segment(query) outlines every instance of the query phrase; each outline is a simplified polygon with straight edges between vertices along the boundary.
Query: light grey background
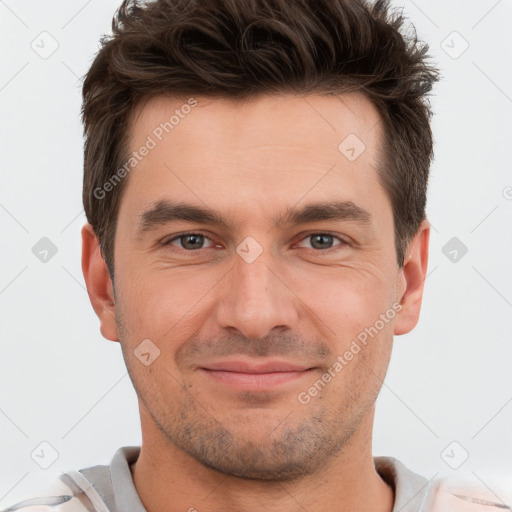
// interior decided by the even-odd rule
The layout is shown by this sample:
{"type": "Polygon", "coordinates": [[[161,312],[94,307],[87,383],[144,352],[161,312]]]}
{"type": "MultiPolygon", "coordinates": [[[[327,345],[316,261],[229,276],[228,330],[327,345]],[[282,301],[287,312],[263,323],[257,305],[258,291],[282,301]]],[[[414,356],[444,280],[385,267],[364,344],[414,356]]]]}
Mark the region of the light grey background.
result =
{"type": "MultiPolygon", "coordinates": [[[[80,122],[80,77],[87,71],[102,34],[109,33],[118,0],[54,1],[0,0],[1,73],[0,78],[1,131],[1,162],[0,213],[2,249],[0,284],[1,323],[0,478],[0,507],[4,507],[65,470],[108,463],[117,447],[141,443],[136,397],[128,377],[118,344],[104,339],[87,294],[81,270],[81,228],[85,221],[81,200],[82,180],[82,128],[80,122]],[[57,247],[57,253],[43,264],[31,250],[45,236],[57,247]],[[59,453],[52,465],[52,451],[47,442],[59,453]]],[[[510,330],[512,314],[512,180],[510,151],[512,144],[512,37],[510,28],[512,1],[403,0],[404,12],[415,25],[419,36],[430,43],[432,56],[444,75],[432,98],[436,149],[429,190],[428,217],[432,224],[430,260],[420,323],[410,334],[396,337],[391,365],[377,405],[374,435],[374,455],[394,455],[413,470],[428,477],[468,475],[500,494],[499,486],[512,488],[512,342],[510,330]],[[469,458],[457,470],[450,468],[462,462],[467,451],[469,458]],[[442,248],[455,236],[457,246],[442,248]],[[469,250],[461,257],[460,242],[469,250]]]]}

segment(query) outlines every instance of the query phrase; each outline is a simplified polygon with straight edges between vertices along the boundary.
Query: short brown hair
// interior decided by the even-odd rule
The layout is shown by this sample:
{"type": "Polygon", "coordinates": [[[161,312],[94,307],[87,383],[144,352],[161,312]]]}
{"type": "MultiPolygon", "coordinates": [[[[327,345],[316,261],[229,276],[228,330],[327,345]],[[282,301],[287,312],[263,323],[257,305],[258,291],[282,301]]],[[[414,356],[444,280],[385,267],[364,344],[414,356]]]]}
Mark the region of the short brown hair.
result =
{"type": "Polygon", "coordinates": [[[132,0],[125,0],[112,20],[113,35],[102,37],[101,47],[85,77],[83,88],[82,117],[85,135],[83,201],[86,215],[96,234],[112,280],[114,276],[114,241],[120,201],[127,179],[113,186],[106,201],[96,193],[129,158],[128,133],[130,116],[143,101],[160,94],[183,96],[197,95],[241,99],[258,94],[305,93],[337,94],[348,91],[361,91],[377,108],[383,121],[385,160],[378,169],[380,182],[389,195],[393,211],[397,265],[403,266],[407,246],[425,218],[427,185],[433,150],[433,140],[430,126],[431,110],[427,96],[438,77],[438,71],[428,63],[428,45],[419,42],[414,30],[404,33],[404,19],[400,11],[391,11],[388,0],[380,0],[372,4],[364,0],[159,0],[149,3],[132,0]]]}

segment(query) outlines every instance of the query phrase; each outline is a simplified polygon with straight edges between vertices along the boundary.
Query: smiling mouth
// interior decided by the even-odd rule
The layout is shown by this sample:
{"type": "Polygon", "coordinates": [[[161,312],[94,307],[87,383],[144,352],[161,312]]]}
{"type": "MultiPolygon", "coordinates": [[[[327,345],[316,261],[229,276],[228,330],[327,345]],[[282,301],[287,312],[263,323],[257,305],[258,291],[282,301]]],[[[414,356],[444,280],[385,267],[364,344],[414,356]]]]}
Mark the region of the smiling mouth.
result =
{"type": "Polygon", "coordinates": [[[267,391],[299,380],[311,375],[315,368],[308,366],[301,366],[286,362],[270,361],[260,364],[251,364],[246,361],[228,361],[209,364],[198,369],[204,374],[217,382],[236,389],[258,391],[267,391]]]}

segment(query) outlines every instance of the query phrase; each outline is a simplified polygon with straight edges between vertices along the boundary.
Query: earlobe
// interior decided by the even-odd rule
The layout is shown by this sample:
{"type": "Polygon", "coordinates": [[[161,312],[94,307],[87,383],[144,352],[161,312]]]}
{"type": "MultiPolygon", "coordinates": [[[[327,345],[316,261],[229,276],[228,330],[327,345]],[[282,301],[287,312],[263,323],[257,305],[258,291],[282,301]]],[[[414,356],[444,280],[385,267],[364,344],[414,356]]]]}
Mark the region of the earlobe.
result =
{"type": "Polygon", "coordinates": [[[119,341],[116,322],[115,321],[115,303],[112,282],[105,262],[100,250],[98,239],[91,225],[87,222],[82,228],[82,269],[87,288],[88,293],[92,306],[100,321],[100,331],[104,338],[113,341],[119,341]]]}
{"type": "Polygon", "coordinates": [[[418,323],[423,294],[424,284],[427,272],[430,228],[428,221],[426,220],[422,222],[416,234],[410,242],[406,255],[403,267],[400,271],[399,279],[401,280],[397,300],[401,303],[402,309],[396,319],[394,331],[395,335],[405,334],[411,331],[418,323]]]}

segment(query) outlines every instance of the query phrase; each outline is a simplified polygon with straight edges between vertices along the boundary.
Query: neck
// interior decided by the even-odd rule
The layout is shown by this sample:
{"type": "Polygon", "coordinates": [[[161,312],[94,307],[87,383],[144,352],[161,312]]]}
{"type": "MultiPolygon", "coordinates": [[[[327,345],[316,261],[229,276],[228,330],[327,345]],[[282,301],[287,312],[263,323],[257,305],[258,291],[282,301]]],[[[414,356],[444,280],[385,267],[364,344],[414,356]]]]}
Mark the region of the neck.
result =
{"type": "Polygon", "coordinates": [[[221,473],[204,465],[177,448],[164,437],[147,412],[141,411],[143,442],[139,458],[131,467],[135,487],[147,512],[203,512],[224,512],[228,511],[255,512],[263,509],[269,512],[302,512],[306,510],[322,510],[392,512],[394,501],[394,492],[382,479],[376,471],[372,454],[372,430],[374,411],[372,407],[346,445],[318,472],[296,481],[278,482],[244,479],[221,473]]]}

